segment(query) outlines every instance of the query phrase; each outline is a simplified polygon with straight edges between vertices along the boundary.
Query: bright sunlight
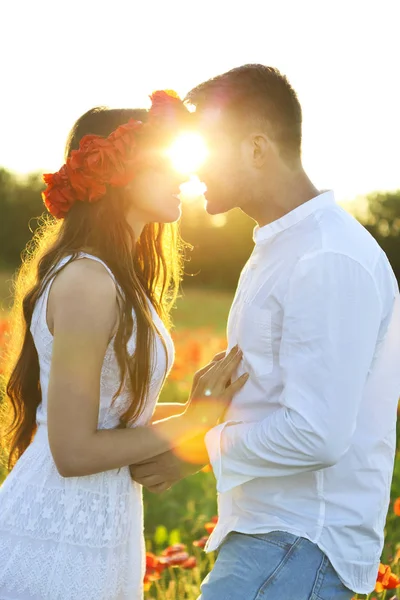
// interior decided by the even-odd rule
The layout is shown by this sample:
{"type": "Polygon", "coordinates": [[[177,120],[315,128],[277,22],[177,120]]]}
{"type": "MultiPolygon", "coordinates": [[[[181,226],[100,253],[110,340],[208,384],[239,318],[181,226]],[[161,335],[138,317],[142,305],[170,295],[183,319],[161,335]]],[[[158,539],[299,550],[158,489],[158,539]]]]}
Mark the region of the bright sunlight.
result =
{"type": "Polygon", "coordinates": [[[179,196],[182,202],[192,202],[197,200],[204,195],[207,189],[206,185],[200,181],[197,175],[190,175],[190,178],[179,186],[180,188],[180,192],[179,196]]]}
{"type": "Polygon", "coordinates": [[[207,156],[208,152],[206,145],[201,135],[191,132],[186,132],[177,137],[177,138],[168,150],[167,153],[175,169],[181,173],[187,175],[195,173],[203,163],[207,156]]]}

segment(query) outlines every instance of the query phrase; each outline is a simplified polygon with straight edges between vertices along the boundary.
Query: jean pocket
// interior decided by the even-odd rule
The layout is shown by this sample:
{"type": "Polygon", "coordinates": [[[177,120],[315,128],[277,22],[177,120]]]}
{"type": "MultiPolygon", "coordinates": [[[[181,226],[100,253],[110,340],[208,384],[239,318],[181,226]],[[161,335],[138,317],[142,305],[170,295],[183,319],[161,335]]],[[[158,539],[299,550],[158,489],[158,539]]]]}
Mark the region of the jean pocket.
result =
{"type": "Polygon", "coordinates": [[[314,586],[312,598],[316,600],[351,600],[355,593],[345,586],[338,575],[327,556],[324,554],[322,563],[314,586]]]}
{"type": "Polygon", "coordinates": [[[298,541],[300,536],[295,535],[284,531],[277,530],[271,532],[256,534],[244,534],[256,539],[261,540],[267,543],[276,545],[287,551],[298,541]]]}

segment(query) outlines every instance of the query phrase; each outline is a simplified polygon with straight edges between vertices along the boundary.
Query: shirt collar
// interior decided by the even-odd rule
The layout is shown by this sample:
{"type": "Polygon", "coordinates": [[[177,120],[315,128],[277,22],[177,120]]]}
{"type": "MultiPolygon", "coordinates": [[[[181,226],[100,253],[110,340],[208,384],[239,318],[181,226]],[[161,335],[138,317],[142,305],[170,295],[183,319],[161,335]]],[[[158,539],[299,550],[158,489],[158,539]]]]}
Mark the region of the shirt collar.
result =
{"type": "Polygon", "coordinates": [[[296,224],[310,215],[317,210],[325,207],[335,205],[335,200],[333,190],[328,190],[309,200],[297,207],[280,218],[262,227],[256,226],[253,232],[253,239],[256,244],[264,242],[274,235],[283,231],[296,224]]]}

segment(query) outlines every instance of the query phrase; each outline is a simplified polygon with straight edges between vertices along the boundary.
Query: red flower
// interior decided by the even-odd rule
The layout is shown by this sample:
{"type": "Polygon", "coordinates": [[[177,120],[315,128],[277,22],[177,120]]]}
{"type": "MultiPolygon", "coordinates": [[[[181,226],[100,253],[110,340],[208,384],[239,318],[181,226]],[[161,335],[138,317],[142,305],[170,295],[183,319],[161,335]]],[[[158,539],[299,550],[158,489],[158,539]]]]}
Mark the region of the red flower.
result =
{"type": "Polygon", "coordinates": [[[185,551],[187,547],[185,544],[180,543],[167,547],[162,553],[163,556],[170,556],[175,554],[180,553],[185,551]]]}
{"type": "Polygon", "coordinates": [[[179,566],[186,562],[189,558],[189,556],[188,552],[179,552],[170,555],[166,558],[168,558],[168,566],[179,566]]]}
{"type": "Polygon", "coordinates": [[[400,586],[400,579],[395,574],[391,572],[390,566],[380,563],[376,582],[375,591],[379,593],[386,589],[394,589],[400,586]]]}
{"type": "Polygon", "coordinates": [[[204,536],[199,540],[197,540],[193,541],[193,545],[200,548],[204,548],[209,538],[209,536],[204,536]]]}
{"type": "Polygon", "coordinates": [[[216,522],[210,522],[205,524],[205,528],[208,534],[211,534],[214,530],[216,526],[216,522]]]}
{"type": "Polygon", "coordinates": [[[57,173],[51,174],[44,174],[43,179],[47,186],[46,190],[42,193],[42,197],[48,211],[57,218],[62,218],[65,216],[77,199],[69,180],[67,166],[63,165],[57,173]]]}
{"type": "Polygon", "coordinates": [[[117,160],[116,158],[117,152],[112,143],[109,139],[94,135],[85,135],[82,139],[78,150],[72,151],[68,161],[71,171],[72,176],[83,172],[87,179],[93,178],[100,182],[105,182],[109,180],[117,160]]]}
{"type": "Polygon", "coordinates": [[[149,118],[148,123],[150,127],[154,126],[161,127],[160,131],[167,133],[172,132],[175,134],[178,127],[184,127],[186,122],[192,117],[182,102],[176,92],[172,90],[155,91],[150,97],[152,104],[149,113],[149,118]]]}
{"type": "Polygon", "coordinates": [[[166,109],[170,108],[174,109],[182,107],[182,102],[177,93],[173,90],[157,90],[151,94],[150,98],[151,102],[150,115],[152,117],[156,117],[160,116],[162,117],[166,109]]]}
{"type": "Polygon", "coordinates": [[[192,556],[190,556],[185,562],[181,564],[181,568],[186,569],[192,569],[197,566],[197,562],[196,557],[192,556]]]}
{"type": "Polygon", "coordinates": [[[146,572],[151,574],[152,572],[162,573],[163,570],[168,567],[168,561],[167,557],[159,557],[151,553],[146,553],[146,572]]]}
{"type": "Polygon", "coordinates": [[[211,521],[205,524],[205,528],[207,532],[209,535],[208,536],[204,536],[199,540],[193,541],[193,545],[200,548],[204,548],[209,538],[209,536],[214,530],[218,521],[218,516],[212,516],[211,521]]]}
{"type": "Polygon", "coordinates": [[[146,553],[146,569],[154,569],[158,566],[159,562],[158,558],[155,554],[151,553],[146,553]]]}
{"type": "MultiPolygon", "coordinates": [[[[67,160],[66,167],[70,185],[73,190],[76,199],[82,201],[94,202],[100,199],[105,194],[107,190],[105,182],[100,179],[91,176],[89,172],[84,170],[84,167],[75,169],[73,167],[73,160],[76,163],[78,156],[72,156],[67,160]]],[[[78,153],[80,151],[73,151],[78,153]]]]}
{"type": "Polygon", "coordinates": [[[144,586],[144,591],[149,591],[152,582],[159,580],[161,577],[160,573],[155,572],[151,574],[147,573],[146,572],[143,580],[144,586]]]}
{"type": "Polygon", "coordinates": [[[398,497],[394,502],[393,508],[395,516],[400,516],[400,497],[398,497]]]}
{"type": "Polygon", "coordinates": [[[193,556],[189,556],[188,552],[185,551],[186,547],[184,544],[176,544],[167,548],[162,552],[162,556],[157,556],[152,553],[146,553],[146,571],[144,579],[144,587],[145,591],[149,590],[152,582],[159,580],[161,578],[161,574],[167,567],[180,567],[184,569],[193,569],[197,564],[196,558],[193,556]]]}
{"type": "Polygon", "coordinates": [[[162,571],[168,566],[165,561],[155,555],[155,554],[147,552],[146,555],[146,570],[144,578],[144,588],[146,592],[150,589],[151,583],[160,579],[162,571]]]}
{"type": "Polygon", "coordinates": [[[120,126],[113,132],[107,138],[114,143],[115,147],[119,152],[124,153],[126,146],[129,146],[137,133],[141,131],[143,123],[134,119],[130,119],[127,123],[120,126]]]}

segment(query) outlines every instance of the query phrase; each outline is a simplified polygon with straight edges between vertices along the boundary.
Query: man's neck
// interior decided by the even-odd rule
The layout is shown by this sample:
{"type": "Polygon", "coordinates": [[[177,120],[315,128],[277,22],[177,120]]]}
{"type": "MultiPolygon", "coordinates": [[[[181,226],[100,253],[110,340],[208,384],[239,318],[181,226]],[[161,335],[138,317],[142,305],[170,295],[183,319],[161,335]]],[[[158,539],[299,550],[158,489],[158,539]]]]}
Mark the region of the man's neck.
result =
{"type": "Polygon", "coordinates": [[[268,189],[260,190],[253,196],[253,200],[242,209],[262,227],[282,217],[293,210],[321,193],[312,183],[304,171],[302,170],[288,177],[276,181],[274,186],[268,185],[268,189]]]}

